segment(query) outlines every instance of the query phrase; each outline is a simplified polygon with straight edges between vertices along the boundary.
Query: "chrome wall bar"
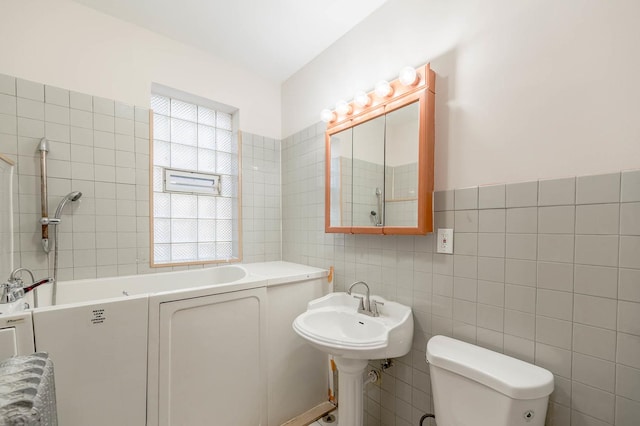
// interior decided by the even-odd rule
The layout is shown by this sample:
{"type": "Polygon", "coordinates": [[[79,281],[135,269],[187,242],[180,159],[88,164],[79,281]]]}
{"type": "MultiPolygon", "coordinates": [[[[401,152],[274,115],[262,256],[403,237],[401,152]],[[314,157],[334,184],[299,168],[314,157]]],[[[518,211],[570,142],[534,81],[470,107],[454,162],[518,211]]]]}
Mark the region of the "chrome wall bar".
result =
{"type": "Polygon", "coordinates": [[[49,234],[48,203],[47,180],[47,157],[49,150],[49,142],[46,138],[42,138],[39,144],[38,148],[40,152],[41,192],[41,214],[42,246],[45,253],[49,253],[50,249],[49,244],[49,234]]]}

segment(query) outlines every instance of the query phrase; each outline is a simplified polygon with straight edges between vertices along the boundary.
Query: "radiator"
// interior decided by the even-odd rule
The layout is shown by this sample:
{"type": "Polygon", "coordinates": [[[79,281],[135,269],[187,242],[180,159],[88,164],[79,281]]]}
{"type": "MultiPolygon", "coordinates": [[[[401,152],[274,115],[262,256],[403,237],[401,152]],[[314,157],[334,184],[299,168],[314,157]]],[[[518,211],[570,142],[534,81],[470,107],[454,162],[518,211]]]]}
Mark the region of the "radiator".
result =
{"type": "Polygon", "coordinates": [[[58,426],[57,418],[54,377],[53,364],[47,353],[35,353],[31,355],[13,357],[0,362],[0,426],[58,426]]]}

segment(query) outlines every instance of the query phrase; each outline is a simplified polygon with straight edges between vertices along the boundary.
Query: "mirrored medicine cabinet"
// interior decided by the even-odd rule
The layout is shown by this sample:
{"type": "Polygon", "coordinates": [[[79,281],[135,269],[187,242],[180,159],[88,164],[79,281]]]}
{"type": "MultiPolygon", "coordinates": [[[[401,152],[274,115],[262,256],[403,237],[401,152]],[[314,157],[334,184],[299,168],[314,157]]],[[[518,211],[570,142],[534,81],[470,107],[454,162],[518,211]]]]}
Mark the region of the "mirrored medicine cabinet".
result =
{"type": "Polygon", "coordinates": [[[354,103],[350,104],[352,113],[328,123],[325,137],[326,147],[325,232],[336,233],[406,235],[423,235],[433,231],[433,213],[432,204],[434,169],[434,132],[435,75],[428,64],[417,69],[417,76],[415,85],[405,86],[397,80],[390,83],[393,93],[387,97],[376,96],[373,92],[369,94],[370,104],[360,108],[354,103]]]}

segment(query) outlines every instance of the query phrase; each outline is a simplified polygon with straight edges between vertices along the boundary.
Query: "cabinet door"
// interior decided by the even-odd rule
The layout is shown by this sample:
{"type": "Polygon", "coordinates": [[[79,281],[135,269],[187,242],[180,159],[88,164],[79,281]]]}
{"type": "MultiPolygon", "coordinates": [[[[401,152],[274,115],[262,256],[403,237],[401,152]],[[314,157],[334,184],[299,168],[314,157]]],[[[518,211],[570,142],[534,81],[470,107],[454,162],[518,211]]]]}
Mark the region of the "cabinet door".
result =
{"type": "Polygon", "coordinates": [[[330,171],[326,174],[329,178],[327,182],[327,194],[330,211],[328,218],[331,227],[343,229],[350,228],[352,224],[352,170],[353,140],[352,142],[353,130],[350,128],[343,131],[330,135],[327,142],[329,146],[327,149],[327,167],[330,171]]]}
{"type": "Polygon", "coordinates": [[[420,103],[416,101],[390,112],[385,115],[385,186],[384,223],[386,227],[418,227],[418,202],[419,170],[420,146],[414,142],[419,140],[420,126],[420,103]]]}
{"type": "Polygon", "coordinates": [[[158,395],[159,425],[164,426],[205,426],[254,426],[266,424],[266,313],[265,309],[266,290],[262,288],[161,303],[160,308],[159,365],[158,395]]]}
{"type": "Polygon", "coordinates": [[[364,122],[353,127],[352,194],[353,203],[352,212],[352,227],[382,227],[384,223],[384,214],[383,210],[385,177],[385,115],[364,122]]]}

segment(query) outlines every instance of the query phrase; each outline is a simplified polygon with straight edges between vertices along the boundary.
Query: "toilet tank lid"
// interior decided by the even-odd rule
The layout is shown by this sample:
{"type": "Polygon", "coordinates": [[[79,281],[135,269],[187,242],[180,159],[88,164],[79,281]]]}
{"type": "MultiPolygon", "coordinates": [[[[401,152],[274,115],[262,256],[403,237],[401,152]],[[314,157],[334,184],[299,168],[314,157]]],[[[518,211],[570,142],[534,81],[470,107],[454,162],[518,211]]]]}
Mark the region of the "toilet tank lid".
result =
{"type": "Polygon", "coordinates": [[[426,356],[428,362],[433,365],[458,374],[487,386],[513,399],[535,399],[547,396],[554,390],[554,381],[552,373],[545,369],[517,359],[480,347],[444,336],[434,336],[428,341],[426,356]]]}

